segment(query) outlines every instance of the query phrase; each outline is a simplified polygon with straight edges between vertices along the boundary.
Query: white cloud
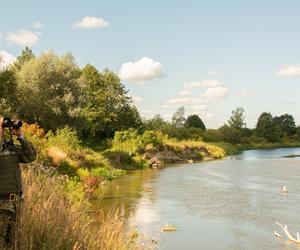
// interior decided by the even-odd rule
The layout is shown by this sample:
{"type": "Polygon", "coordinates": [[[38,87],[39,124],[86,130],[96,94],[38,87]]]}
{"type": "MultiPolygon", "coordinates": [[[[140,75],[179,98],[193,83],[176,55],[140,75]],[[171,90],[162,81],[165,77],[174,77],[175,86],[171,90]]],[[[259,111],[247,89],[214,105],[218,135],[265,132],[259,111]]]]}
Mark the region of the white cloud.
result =
{"type": "Polygon", "coordinates": [[[194,105],[193,107],[192,105],[192,110],[195,111],[206,111],[208,109],[207,105],[194,105]]]}
{"type": "Polygon", "coordinates": [[[222,98],[226,96],[227,96],[228,92],[228,89],[224,87],[211,87],[213,88],[208,88],[204,94],[202,95],[205,97],[209,99],[215,99],[222,98]]]}
{"type": "Polygon", "coordinates": [[[74,28],[91,29],[100,28],[104,28],[108,26],[108,22],[104,20],[101,18],[94,17],[90,16],[86,16],[81,20],[74,23],[72,27],[74,28]]]}
{"type": "Polygon", "coordinates": [[[141,116],[147,118],[152,118],[155,114],[153,111],[147,110],[140,110],[141,116]]]}
{"type": "Polygon", "coordinates": [[[35,21],[32,25],[33,28],[39,29],[44,27],[44,26],[41,22],[37,21],[35,21]]]}
{"type": "Polygon", "coordinates": [[[217,76],[217,71],[215,70],[212,70],[208,71],[207,75],[208,73],[208,76],[215,77],[217,76]]]}
{"type": "Polygon", "coordinates": [[[119,72],[119,77],[123,80],[130,80],[142,83],[147,80],[153,80],[159,78],[161,78],[165,76],[161,63],[152,59],[147,57],[142,57],[141,60],[134,62],[128,62],[123,64],[119,72]]]}
{"type": "Polygon", "coordinates": [[[14,32],[3,33],[1,37],[9,44],[13,44],[21,46],[32,46],[38,42],[39,40],[39,35],[31,31],[25,29],[21,29],[14,32]]]}
{"type": "Polygon", "coordinates": [[[248,96],[251,94],[247,91],[245,90],[240,92],[239,93],[238,91],[237,96],[244,97],[248,96]]]}
{"type": "Polygon", "coordinates": [[[16,59],[13,55],[4,50],[0,51],[0,71],[4,69],[13,63],[16,59]]]}
{"type": "Polygon", "coordinates": [[[132,96],[132,100],[136,103],[140,103],[143,102],[144,99],[142,97],[138,96],[132,96]]]}
{"type": "Polygon", "coordinates": [[[179,92],[179,95],[182,96],[187,96],[191,94],[191,91],[189,90],[183,90],[179,92]]]}
{"type": "Polygon", "coordinates": [[[165,105],[163,105],[165,108],[169,106],[176,105],[186,105],[197,104],[204,103],[204,100],[200,98],[194,97],[177,97],[175,98],[171,98],[167,100],[166,99],[165,105]]]}
{"type": "Polygon", "coordinates": [[[194,81],[187,83],[184,84],[184,88],[187,89],[204,88],[210,87],[214,87],[222,85],[222,83],[216,80],[215,80],[205,79],[207,80],[198,81],[194,81]]]}
{"type": "Polygon", "coordinates": [[[278,76],[282,76],[280,77],[287,76],[300,76],[300,65],[282,65],[280,69],[278,70],[277,75],[278,76]]]}

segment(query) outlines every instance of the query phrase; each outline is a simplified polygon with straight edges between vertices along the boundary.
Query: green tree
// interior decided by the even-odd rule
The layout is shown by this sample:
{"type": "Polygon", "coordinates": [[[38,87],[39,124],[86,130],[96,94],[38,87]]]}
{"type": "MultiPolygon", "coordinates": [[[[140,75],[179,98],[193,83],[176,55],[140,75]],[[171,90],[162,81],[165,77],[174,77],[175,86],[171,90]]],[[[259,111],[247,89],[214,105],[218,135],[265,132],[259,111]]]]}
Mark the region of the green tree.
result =
{"type": "Polygon", "coordinates": [[[240,143],[241,139],[241,135],[239,130],[236,129],[225,124],[225,125],[220,128],[219,129],[219,130],[222,135],[224,141],[227,142],[228,142],[233,144],[240,143]]]}
{"type": "Polygon", "coordinates": [[[29,122],[33,123],[36,122],[46,129],[54,129],[68,125],[73,127],[80,115],[80,103],[81,91],[78,83],[78,79],[80,75],[80,69],[76,64],[72,55],[68,54],[60,57],[51,52],[43,53],[40,57],[33,58],[26,62],[16,74],[17,80],[17,97],[20,104],[16,108],[17,114],[22,118],[29,122]]]}
{"type": "Polygon", "coordinates": [[[30,60],[35,58],[35,56],[33,52],[30,48],[26,47],[22,50],[21,55],[18,56],[17,59],[13,65],[14,72],[15,71],[19,71],[25,63],[29,61],[30,60]]]}
{"type": "Polygon", "coordinates": [[[203,130],[207,129],[206,128],[203,122],[199,116],[195,114],[193,115],[188,116],[188,117],[185,122],[184,125],[187,128],[199,128],[203,130]]]}
{"type": "Polygon", "coordinates": [[[162,118],[160,114],[157,114],[152,117],[153,118],[145,119],[143,122],[144,126],[144,130],[158,130],[165,131],[169,126],[169,124],[162,118]]]}
{"type": "Polygon", "coordinates": [[[255,131],[255,135],[262,137],[266,139],[271,142],[274,142],[279,141],[280,133],[280,132],[274,121],[274,120],[271,114],[266,112],[265,112],[261,114],[258,119],[255,131]]]}
{"type": "Polygon", "coordinates": [[[0,106],[1,114],[5,116],[13,116],[16,109],[14,108],[18,105],[16,97],[16,89],[17,85],[15,77],[15,74],[9,69],[5,69],[7,70],[0,71],[0,106]]]}
{"type": "Polygon", "coordinates": [[[87,119],[92,135],[109,137],[113,136],[114,132],[121,129],[126,129],[131,127],[136,128],[141,126],[141,119],[135,106],[133,106],[131,98],[127,95],[127,91],[124,86],[120,81],[120,78],[113,72],[107,69],[102,72],[100,72],[93,66],[89,64],[83,68],[80,81],[84,94],[85,100],[83,112],[83,116],[87,119]]]}
{"type": "Polygon", "coordinates": [[[177,128],[182,128],[184,126],[185,120],[185,111],[184,107],[180,107],[173,115],[172,120],[172,125],[177,128]]]}
{"type": "Polygon", "coordinates": [[[118,118],[119,122],[116,125],[115,131],[116,130],[126,130],[132,128],[139,129],[137,130],[142,130],[143,124],[141,117],[137,108],[136,107],[136,106],[131,103],[132,104],[124,105],[124,107],[117,112],[119,112],[119,116],[118,118]]]}
{"type": "Polygon", "coordinates": [[[296,128],[295,121],[293,116],[289,114],[285,114],[278,117],[274,117],[274,122],[277,127],[278,125],[278,127],[285,136],[293,136],[296,132],[296,128]]]}
{"type": "Polygon", "coordinates": [[[240,130],[245,127],[245,120],[244,109],[241,107],[239,107],[235,109],[237,110],[233,110],[232,113],[230,120],[228,121],[229,127],[234,128],[232,129],[240,130]]]}

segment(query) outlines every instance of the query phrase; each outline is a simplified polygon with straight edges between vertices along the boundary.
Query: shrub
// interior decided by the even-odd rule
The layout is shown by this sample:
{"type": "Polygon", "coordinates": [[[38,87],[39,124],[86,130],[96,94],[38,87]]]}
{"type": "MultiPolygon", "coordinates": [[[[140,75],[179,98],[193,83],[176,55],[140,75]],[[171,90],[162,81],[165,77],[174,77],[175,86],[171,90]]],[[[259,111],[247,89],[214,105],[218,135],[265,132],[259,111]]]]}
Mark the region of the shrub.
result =
{"type": "Polygon", "coordinates": [[[122,142],[121,143],[126,141],[133,140],[138,138],[138,134],[136,129],[130,128],[130,129],[122,131],[117,131],[114,136],[114,141],[118,142],[122,142]]]}
{"type": "Polygon", "coordinates": [[[203,133],[203,137],[204,141],[213,142],[218,142],[223,140],[223,136],[221,132],[219,130],[215,129],[208,129],[203,133]]]}
{"type": "Polygon", "coordinates": [[[66,127],[62,129],[58,129],[55,134],[52,131],[48,132],[46,136],[48,140],[48,146],[54,146],[64,150],[66,153],[70,153],[74,150],[78,149],[80,145],[80,141],[78,138],[77,133],[70,128],[68,127],[66,127]]]}
{"type": "Polygon", "coordinates": [[[144,147],[147,145],[151,144],[155,147],[159,147],[163,145],[164,135],[159,131],[154,131],[148,130],[144,132],[140,139],[140,145],[144,147]]]}

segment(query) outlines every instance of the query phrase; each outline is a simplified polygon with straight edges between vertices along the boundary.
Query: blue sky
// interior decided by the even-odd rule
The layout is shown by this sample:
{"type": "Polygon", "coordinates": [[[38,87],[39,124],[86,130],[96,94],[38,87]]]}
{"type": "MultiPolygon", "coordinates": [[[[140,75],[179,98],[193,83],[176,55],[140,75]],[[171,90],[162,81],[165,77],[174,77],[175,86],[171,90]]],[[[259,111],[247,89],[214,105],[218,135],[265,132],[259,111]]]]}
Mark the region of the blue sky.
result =
{"type": "Polygon", "coordinates": [[[187,114],[198,113],[208,127],[217,127],[223,125],[229,118],[232,110],[240,106],[245,109],[247,126],[253,127],[260,113],[267,111],[275,115],[291,113],[300,125],[300,84],[300,35],[299,31],[300,23],[300,1],[295,0],[251,1],[218,1],[214,0],[206,1],[156,1],[77,1],[5,0],[0,0],[0,52],[17,56],[25,45],[29,45],[37,55],[52,48],[58,54],[71,52],[80,66],[90,63],[100,69],[109,68],[120,74],[124,83],[134,98],[141,113],[148,117],[158,112],[168,120],[178,107],[185,106],[187,114]]]}

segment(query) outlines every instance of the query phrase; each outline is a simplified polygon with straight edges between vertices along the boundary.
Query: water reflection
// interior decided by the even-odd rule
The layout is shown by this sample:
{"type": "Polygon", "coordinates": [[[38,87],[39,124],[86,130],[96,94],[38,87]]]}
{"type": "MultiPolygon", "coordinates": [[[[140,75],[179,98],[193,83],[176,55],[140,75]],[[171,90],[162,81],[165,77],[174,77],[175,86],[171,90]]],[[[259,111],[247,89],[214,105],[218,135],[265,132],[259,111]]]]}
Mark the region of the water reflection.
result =
{"type": "Polygon", "coordinates": [[[273,230],[281,231],[275,224],[276,220],[288,225],[291,232],[299,231],[300,225],[299,207],[300,201],[300,158],[284,158],[283,156],[300,154],[300,148],[294,149],[259,150],[247,151],[240,155],[229,160],[205,162],[197,164],[184,165],[157,170],[135,171],[103,187],[104,198],[99,205],[110,210],[112,206],[119,207],[128,218],[128,222],[137,226],[151,235],[157,233],[162,226],[168,223],[177,227],[178,232],[167,234],[162,234],[159,247],[166,249],[283,249],[297,249],[297,246],[276,239],[273,235],[273,230]],[[280,189],[283,185],[287,186],[289,193],[283,194],[280,189]]]}
{"type": "Polygon", "coordinates": [[[139,199],[145,199],[146,195],[150,199],[154,200],[155,192],[152,188],[147,185],[147,183],[151,183],[151,180],[156,177],[159,172],[156,170],[149,169],[141,171],[127,171],[127,175],[123,176],[100,187],[96,194],[100,198],[93,201],[96,208],[100,208],[107,212],[114,210],[118,210],[123,215],[127,217],[136,210],[139,199]]]}

